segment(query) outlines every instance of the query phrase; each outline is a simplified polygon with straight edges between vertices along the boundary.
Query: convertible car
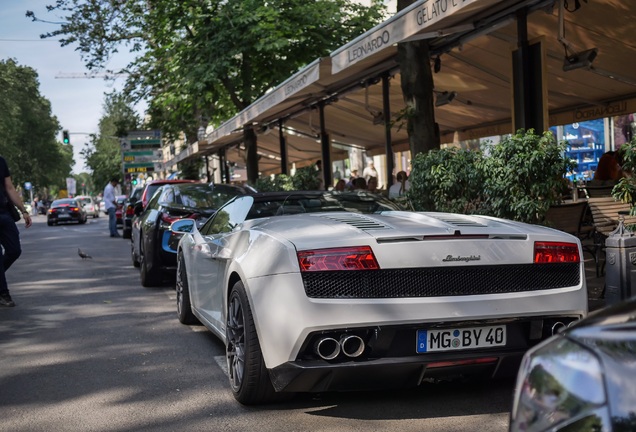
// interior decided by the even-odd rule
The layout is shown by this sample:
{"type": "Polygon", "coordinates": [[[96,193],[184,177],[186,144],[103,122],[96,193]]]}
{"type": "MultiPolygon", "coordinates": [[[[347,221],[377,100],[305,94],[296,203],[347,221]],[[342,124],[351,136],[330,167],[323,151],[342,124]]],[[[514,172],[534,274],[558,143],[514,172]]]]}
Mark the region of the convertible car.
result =
{"type": "Polygon", "coordinates": [[[580,240],[554,229],[483,216],[406,211],[380,196],[359,192],[305,192],[261,193],[233,198],[200,228],[191,219],[174,222],[171,229],[184,233],[178,247],[176,291],[178,317],[184,324],[202,323],[225,343],[230,385],[236,399],[243,404],[264,403],[294,392],[320,392],[416,386],[425,380],[469,375],[513,377],[526,350],[587,314],[587,297],[580,240]]]}

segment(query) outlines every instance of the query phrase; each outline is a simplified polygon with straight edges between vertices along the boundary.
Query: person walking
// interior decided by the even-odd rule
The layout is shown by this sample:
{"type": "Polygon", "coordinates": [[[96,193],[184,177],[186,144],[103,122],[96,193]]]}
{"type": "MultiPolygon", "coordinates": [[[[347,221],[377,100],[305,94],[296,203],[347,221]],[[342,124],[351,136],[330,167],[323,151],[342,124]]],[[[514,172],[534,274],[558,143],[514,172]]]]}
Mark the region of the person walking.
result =
{"type": "Polygon", "coordinates": [[[26,210],[23,202],[12,182],[7,162],[1,155],[0,157],[0,174],[4,180],[0,184],[0,243],[3,249],[2,256],[2,270],[0,273],[0,306],[5,307],[14,307],[15,303],[12,299],[10,295],[6,278],[6,272],[14,262],[18,259],[21,254],[21,249],[19,231],[15,222],[9,211],[11,205],[17,206],[23,216],[25,223],[25,227],[28,228],[32,225],[32,220],[30,215],[26,210]]]}
{"type": "Polygon", "coordinates": [[[115,193],[115,188],[118,183],[118,178],[113,177],[110,181],[106,186],[103,193],[103,197],[105,208],[106,213],[108,214],[109,222],[109,227],[110,237],[121,237],[117,231],[116,220],[116,211],[117,205],[115,193]]]}

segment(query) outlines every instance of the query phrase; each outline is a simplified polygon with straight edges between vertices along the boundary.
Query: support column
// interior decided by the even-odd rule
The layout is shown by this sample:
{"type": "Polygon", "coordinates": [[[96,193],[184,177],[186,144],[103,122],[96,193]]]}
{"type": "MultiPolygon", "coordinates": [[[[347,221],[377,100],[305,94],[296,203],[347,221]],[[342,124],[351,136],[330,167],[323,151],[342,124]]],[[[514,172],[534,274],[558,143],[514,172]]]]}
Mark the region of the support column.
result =
{"type": "Polygon", "coordinates": [[[280,153],[281,159],[281,174],[289,175],[288,165],[288,161],[287,150],[286,140],[283,131],[283,120],[279,120],[278,124],[279,132],[280,153]]]}
{"type": "Polygon", "coordinates": [[[324,184],[325,190],[333,184],[332,174],[331,169],[331,157],[330,140],[326,130],[325,122],[324,109],[325,104],[321,103],[319,106],[320,122],[321,149],[322,159],[322,164],[324,184]]]}
{"type": "Polygon", "coordinates": [[[394,157],[392,147],[391,124],[390,97],[389,87],[390,85],[389,74],[384,74],[382,78],[383,113],[385,130],[385,141],[386,167],[387,191],[393,183],[394,157]]]}
{"type": "Polygon", "coordinates": [[[243,140],[246,150],[246,165],[248,181],[251,185],[255,184],[259,176],[257,141],[256,133],[251,126],[244,126],[243,136],[243,140]]]}
{"type": "Polygon", "coordinates": [[[513,132],[519,129],[534,129],[537,134],[544,132],[548,126],[547,109],[547,92],[544,86],[545,65],[543,48],[541,42],[535,42],[531,46],[528,42],[527,23],[527,10],[522,9],[517,12],[518,49],[512,53],[513,78],[513,132]]]}

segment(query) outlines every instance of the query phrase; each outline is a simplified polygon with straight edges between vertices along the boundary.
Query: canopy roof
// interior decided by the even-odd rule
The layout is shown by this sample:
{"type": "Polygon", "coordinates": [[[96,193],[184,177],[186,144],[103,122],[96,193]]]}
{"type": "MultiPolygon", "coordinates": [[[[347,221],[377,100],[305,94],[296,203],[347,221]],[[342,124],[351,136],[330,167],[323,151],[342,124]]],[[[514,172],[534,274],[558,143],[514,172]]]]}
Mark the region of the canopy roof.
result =
{"type": "MultiPolygon", "coordinates": [[[[318,103],[325,103],[325,126],[332,142],[363,148],[373,154],[385,151],[385,132],[381,117],[383,102],[380,75],[391,74],[389,97],[393,123],[391,134],[394,151],[408,149],[408,136],[397,116],[404,107],[400,83],[396,42],[421,38],[429,39],[433,58],[439,55],[441,68],[434,76],[435,92],[457,92],[451,103],[434,108],[444,143],[510,133],[512,129],[512,52],[518,45],[516,14],[523,9],[528,11],[527,24],[528,41],[542,41],[544,52],[544,75],[550,126],[636,112],[636,45],[632,36],[633,24],[636,20],[636,4],[619,0],[596,0],[581,3],[580,10],[563,12],[563,33],[559,32],[559,2],[542,0],[507,1],[485,0],[434,2],[422,0],[331,54],[330,58],[319,59],[290,78],[200,141],[197,152],[191,150],[176,157],[173,163],[195,155],[211,154],[224,147],[233,147],[227,158],[239,157],[242,126],[251,125],[258,133],[259,167],[262,172],[280,172],[279,120],[283,122],[289,161],[301,166],[320,157],[318,103]],[[564,71],[565,56],[575,54],[596,47],[598,54],[590,67],[564,71]],[[431,8],[440,3],[466,5],[436,13],[431,8]]],[[[331,157],[336,160],[346,157],[346,152],[336,153],[331,157]]],[[[568,4],[571,11],[575,2],[570,0],[568,4]]]]}

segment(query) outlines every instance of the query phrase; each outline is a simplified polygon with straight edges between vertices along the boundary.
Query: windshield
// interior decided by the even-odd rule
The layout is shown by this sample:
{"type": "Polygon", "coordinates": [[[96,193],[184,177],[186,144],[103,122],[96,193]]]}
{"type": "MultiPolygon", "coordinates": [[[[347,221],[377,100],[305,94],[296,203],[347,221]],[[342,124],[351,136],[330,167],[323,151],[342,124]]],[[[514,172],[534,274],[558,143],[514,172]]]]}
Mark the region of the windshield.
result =
{"type": "Polygon", "coordinates": [[[390,200],[382,196],[362,191],[312,193],[299,191],[290,193],[263,194],[257,197],[247,218],[252,219],[264,217],[304,213],[347,211],[358,213],[375,213],[383,211],[400,211],[407,210],[404,205],[390,200]]]}

